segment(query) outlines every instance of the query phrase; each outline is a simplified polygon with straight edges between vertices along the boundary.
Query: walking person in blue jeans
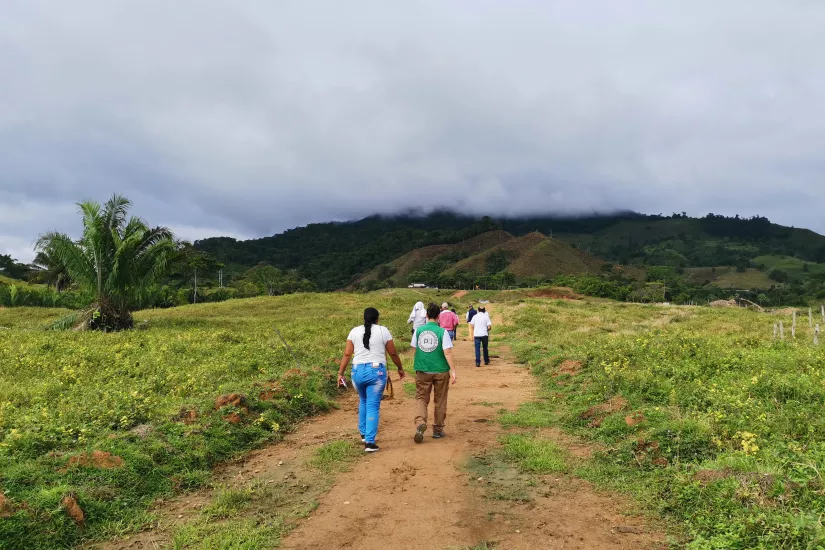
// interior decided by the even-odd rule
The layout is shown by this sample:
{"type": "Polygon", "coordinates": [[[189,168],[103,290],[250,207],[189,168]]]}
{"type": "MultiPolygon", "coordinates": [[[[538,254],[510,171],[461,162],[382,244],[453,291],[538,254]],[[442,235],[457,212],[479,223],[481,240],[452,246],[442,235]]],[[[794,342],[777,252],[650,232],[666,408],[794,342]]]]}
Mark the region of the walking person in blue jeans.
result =
{"type": "Polygon", "coordinates": [[[489,365],[490,361],[488,348],[489,342],[489,332],[491,328],[491,320],[484,307],[480,307],[478,311],[472,318],[469,323],[474,337],[475,357],[476,367],[480,367],[481,361],[481,348],[483,348],[484,365],[489,365]]]}
{"type": "Polygon", "coordinates": [[[349,333],[343,357],[339,365],[338,384],[345,386],[344,373],[351,359],[353,360],[352,375],[352,382],[360,397],[358,425],[362,440],[365,445],[364,451],[369,453],[378,451],[379,447],[375,443],[378,427],[382,395],[387,382],[386,355],[389,354],[397,368],[400,381],[404,381],[405,375],[400,357],[395,347],[392,336],[387,328],[378,324],[379,312],[374,308],[366,308],[364,312],[364,324],[353,328],[349,333]]]}

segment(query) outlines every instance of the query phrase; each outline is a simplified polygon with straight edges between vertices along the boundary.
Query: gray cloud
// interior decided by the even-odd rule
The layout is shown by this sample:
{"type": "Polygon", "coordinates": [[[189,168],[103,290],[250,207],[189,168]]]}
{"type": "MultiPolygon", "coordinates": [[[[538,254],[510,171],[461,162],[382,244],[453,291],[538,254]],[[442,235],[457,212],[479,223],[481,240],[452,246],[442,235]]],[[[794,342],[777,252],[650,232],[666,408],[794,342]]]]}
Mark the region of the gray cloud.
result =
{"type": "Polygon", "coordinates": [[[783,223],[825,231],[819,212],[825,205],[819,183],[825,147],[825,59],[825,5],[815,1],[705,0],[679,4],[657,0],[494,2],[427,1],[403,4],[376,1],[287,3],[197,0],[125,2],[12,0],[4,4],[0,30],[0,250],[27,259],[38,232],[53,228],[77,233],[74,202],[86,198],[105,200],[113,191],[128,195],[149,222],[172,226],[188,239],[214,235],[261,236],[306,223],[421,207],[454,207],[468,212],[506,214],[577,212],[617,208],[659,212],[763,214],[783,223]]]}

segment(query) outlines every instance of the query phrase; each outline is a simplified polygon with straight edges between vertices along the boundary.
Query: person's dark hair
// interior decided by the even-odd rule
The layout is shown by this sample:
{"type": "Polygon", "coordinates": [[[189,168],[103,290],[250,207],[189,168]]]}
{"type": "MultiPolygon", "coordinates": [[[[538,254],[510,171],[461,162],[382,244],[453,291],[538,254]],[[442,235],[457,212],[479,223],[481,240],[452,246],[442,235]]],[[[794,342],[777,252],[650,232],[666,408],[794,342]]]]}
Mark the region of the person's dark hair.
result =
{"type": "Polygon", "coordinates": [[[439,317],[441,310],[438,305],[434,303],[430,303],[427,308],[427,315],[429,319],[436,319],[439,317]]]}
{"type": "Polygon", "coordinates": [[[363,344],[366,349],[370,348],[371,329],[373,324],[377,324],[379,317],[379,311],[375,308],[370,307],[364,310],[364,324],[365,330],[363,338],[363,344]]]}
{"type": "Polygon", "coordinates": [[[486,312],[486,308],[484,307],[479,307],[478,311],[482,313],[485,313],[486,312]]]}

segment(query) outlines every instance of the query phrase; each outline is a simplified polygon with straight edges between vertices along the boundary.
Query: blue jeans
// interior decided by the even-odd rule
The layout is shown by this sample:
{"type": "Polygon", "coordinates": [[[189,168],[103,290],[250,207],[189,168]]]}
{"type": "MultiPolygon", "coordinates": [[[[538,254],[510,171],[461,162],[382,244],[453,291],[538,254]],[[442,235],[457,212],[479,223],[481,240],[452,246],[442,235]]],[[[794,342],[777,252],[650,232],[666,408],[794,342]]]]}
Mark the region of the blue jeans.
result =
{"type": "Polygon", "coordinates": [[[448,334],[450,335],[451,341],[455,342],[456,336],[456,330],[447,330],[448,334]]]}
{"type": "Polygon", "coordinates": [[[484,346],[483,347],[483,354],[485,366],[490,363],[488,350],[489,338],[488,336],[478,337],[474,337],[475,356],[476,366],[480,365],[480,347],[484,346]]]}
{"type": "Polygon", "coordinates": [[[359,395],[360,400],[359,407],[359,431],[364,437],[367,443],[375,443],[378,428],[381,399],[387,382],[387,374],[386,367],[383,363],[376,367],[372,363],[353,365],[352,372],[352,382],[359,395]]]}

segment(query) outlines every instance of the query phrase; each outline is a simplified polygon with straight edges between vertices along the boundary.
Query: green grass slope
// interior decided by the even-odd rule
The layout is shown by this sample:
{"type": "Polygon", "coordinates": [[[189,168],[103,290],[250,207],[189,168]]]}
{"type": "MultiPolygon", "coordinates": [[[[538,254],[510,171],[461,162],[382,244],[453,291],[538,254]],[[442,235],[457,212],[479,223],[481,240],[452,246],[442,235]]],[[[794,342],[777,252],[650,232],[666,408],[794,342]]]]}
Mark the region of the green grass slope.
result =
{"type": "MultiPolygon", "coordinates": [[[[421,294],[406,290],[369,294],[308,294],[241,300],[135,313],[135,321],[146,328],[111,334],[92,332],[51,332],[39,329],[64,311],[20,308],[0,309],[0,494],[5,494],[0,525],[0,550],[35,550],[71,547],[141,528],[152,520],[147,511],[153,502],[208,483],[212,466],[255,446],[280,437],[305,416],[327,409],[336,393],[334,357],[340,357],[349,329],[362,322],[363,308],[374,305],[382,312],[381,321],[395,334],[406,335],[408,310],[421,294]],[[74,464],[95,450],[122,458],[122,465],[107,470],[74,464]],[[86,514],[85,528],[69,520],[60,503],[72,494],[86,514]],[[245,402],[216,411],[216,397],[233,393],[244,394],[245,402]],[[295,371],[295,361],[272,328],[277,325],[301,363],[301,371],[295,371]]],[[[408,346],[404,337],[396,341],[402,351],[408,346]]]]}
{"type": "Polygon", "coordinates": [[[540,242],[545,239],[544,235],[534,232],[521,237],[515,238],[457,262],[452,268],[445,270],[445,273],[453,274],[457,271],[463,271],[476,274],[482,274],[487,272],[487,264],[492,254],[499,253],[503,253],[507,260],[508,264],[515,260],[531,248],[540,242]]]}
{"type": "Polygon", "coordinates": [[[546,238],[528,249],[511,263],[507,269],[518,278],[535,277],[541,277],[551,278],[561,274],[573,274],[598,273],[604,262],[577,249],[573,248],[559,240],[546,238]]]}
{"type": "MultiPolygon", "coordinates": [[[[399,284],[405,281],[410,274],[419,269],[422,263],[429,261],[436,261],[444,257],[460,258],[477,254],[514,239],[512,235],[503,231],[490,231],[455,244],[435,245],[420,248],[403,255],[387,264],[395,270],[392,278],[399,284]]],[[[379,279],[380,267],[372,270],[359,280],[363,282],[379,279]]]]}
{"type": "MultiPolygon", "coordinates": [[[[549,438],[543,428],[561,428],[596,444],[599,448],[590,459],[569,458],[572,470],[602,486],[634,494],[653,517],[666,519],[682,536],[672,547],[694,549],[814,549],[825,545],[825,533],[820,518],[825,505],[825,485],[821,473],[825,467],[825,416],[821,415],[825,392],[825,347],[812,345],[812,331],[802,322],[795,340],[773,341],[772,324],[783,319],[788,327],[791,318],[733,308],[659,307],[583,301],[529,301],[507,312],[513,321],[502,329],[504,340],[541,381],[537,400],[502,418],[508,427],[522,430],[524,448],[540,449],[549,438]]],[[[524,452],[513,458],[524,471],[531,467],[524,452]]]]}
{"type": "Polygon", "coordinates": [[[486,274],[492,255],[503,254],[507,262],[506,270],[514,274],[517,278],[538,277],[551,278],[560,274],[598,273],[603,261],[574,248],[557,239],[552,239],[534,231],[522,237],[515,238],[458,262],[444,273],[451,275],[459,271],[463,271],[475,274],[486,274]]]}

